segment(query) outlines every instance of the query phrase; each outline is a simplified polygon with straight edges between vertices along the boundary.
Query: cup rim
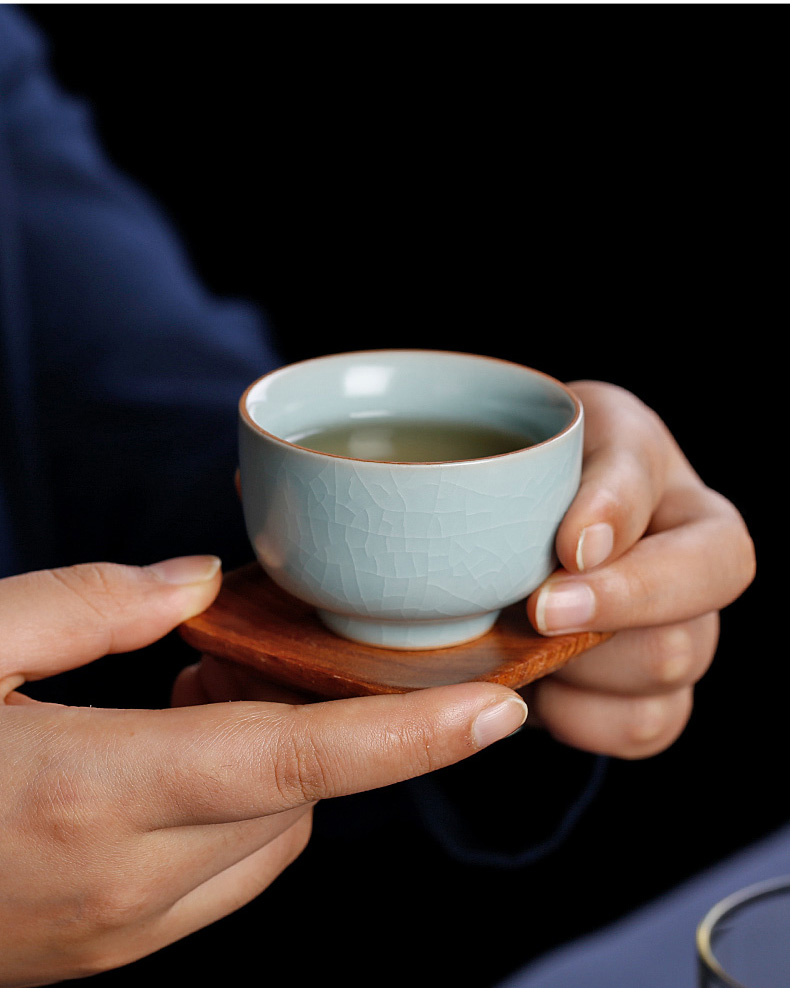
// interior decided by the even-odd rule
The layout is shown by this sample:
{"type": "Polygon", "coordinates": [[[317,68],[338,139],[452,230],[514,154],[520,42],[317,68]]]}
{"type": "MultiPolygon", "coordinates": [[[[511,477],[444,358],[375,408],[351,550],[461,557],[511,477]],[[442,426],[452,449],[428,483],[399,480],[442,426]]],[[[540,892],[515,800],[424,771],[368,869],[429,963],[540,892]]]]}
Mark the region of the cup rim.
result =
{"type": "Polygon", "coordinates": [[[751,884],[725,897],[712,906],[699,922],[696,932],[696,943],[698,960],[728,988],[748,988],[724,969],[713,951],[712,938],[713,932],[719,921],[729,913],[741,906],[764,897],[781,892],[790,892],[790,875],[785,875],[751,884]]]}
{"type": "Polygon", "coordinates": [[[387,347],[329,353],[306,358],[279,366],[258,377],[245,388],[239,400],[239,412],[242,419],[252,430],[280,443],[287,447],[320,456],[347,461],[386,466],[430,467],[469,464],[483,462],[530,451],[554,442],[574,428],[583,416],[583,407],[580,400],[569,387],[548,373],[517,362],[503,358],[464,351],[406,347],[387,347]],[[248,395],[261,381],[289,369],[316,362],[368,354],[421,354],[441,356],[456,356],[504,364],[543,378],[565,393],[573,405],[574,413],[570,422],[558,432],[546,439],[514,450],[485,457],[453,460],[424,461],[374,460],[323,452],[295,443],[267,430],[254,421],[247,408],[248,395]]]}

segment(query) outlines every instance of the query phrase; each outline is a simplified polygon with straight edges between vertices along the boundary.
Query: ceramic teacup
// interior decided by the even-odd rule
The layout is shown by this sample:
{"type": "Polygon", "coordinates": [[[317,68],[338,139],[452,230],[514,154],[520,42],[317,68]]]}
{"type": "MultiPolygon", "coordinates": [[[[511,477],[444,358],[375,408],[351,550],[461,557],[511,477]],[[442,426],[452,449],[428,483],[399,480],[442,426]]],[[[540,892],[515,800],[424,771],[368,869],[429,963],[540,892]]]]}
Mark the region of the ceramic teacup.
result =
{"type": "Polygon", "coordinates": [[[505,360],[457,352],[397,349],[342,353],[298,362],[273,371],[249,385],[240,400],[240,470],[243,507],[248,534],[260,565],[279,586],[315,608],[323,623],[340,636],[371,645],[400,649],[432,649],[470,641],[490,631],[502,608],[530,594],[555,567],[554,541],[557,529],[578,488],[582,462],[583,410],[571,389],[543,373],[505,360]],[[414,462],[372,458],[368,445],[336,453],[309,449],[313,437],[358,426],[395,426],[406,421],[411,432],[438,427],[476,435],[482,428],[518,434],[509,451],[474,450],[473,458],[444,460],[428,448],[428,461],[414,462]]]}

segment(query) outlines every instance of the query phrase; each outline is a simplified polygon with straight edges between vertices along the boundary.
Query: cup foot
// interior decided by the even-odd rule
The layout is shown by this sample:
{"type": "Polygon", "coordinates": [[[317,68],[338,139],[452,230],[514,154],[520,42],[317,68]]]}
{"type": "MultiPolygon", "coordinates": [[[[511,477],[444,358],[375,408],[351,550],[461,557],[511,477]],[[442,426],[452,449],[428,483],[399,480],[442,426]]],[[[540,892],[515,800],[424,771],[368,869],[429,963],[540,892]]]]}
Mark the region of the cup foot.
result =
{"type": "Polygon", "coordinates": [[[316,613],[328,629],[336,634],[347,639],[369,645],[386,648],[409,650],[425,650],[455,646],[478,638],[487,633],[494,625],[499,614],[499,610],[471,617],[432,621],[392,621],[354,618],[319,609],[316,613]]]}

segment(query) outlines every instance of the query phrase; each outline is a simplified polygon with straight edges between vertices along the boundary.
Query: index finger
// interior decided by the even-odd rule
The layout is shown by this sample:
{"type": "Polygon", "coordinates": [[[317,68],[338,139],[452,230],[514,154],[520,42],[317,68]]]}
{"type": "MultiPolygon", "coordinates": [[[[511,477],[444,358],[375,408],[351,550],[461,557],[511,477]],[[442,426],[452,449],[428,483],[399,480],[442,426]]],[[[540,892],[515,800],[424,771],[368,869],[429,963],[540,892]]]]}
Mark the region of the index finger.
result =
{"type": "MultiPolygon", "coordinates": [[[[491,683],[469,683],[397,695],[365,697],[296,706],[279,703],[243,701],[157,711],[96,711],[104,715],[128,714],[135,731],[123,761],[135,767],[131,783],[137,794],[145,792],[144,811],[148,828],[228,822],[258,817],[337,796],[346,795],[399,782],[458,761],[516,730],[526,718],[526,704],[513,690],[491,683]]],[[[118,758],[119,739],[130,734],[119,719],[113,732],[112,756],[118,758]]]]}

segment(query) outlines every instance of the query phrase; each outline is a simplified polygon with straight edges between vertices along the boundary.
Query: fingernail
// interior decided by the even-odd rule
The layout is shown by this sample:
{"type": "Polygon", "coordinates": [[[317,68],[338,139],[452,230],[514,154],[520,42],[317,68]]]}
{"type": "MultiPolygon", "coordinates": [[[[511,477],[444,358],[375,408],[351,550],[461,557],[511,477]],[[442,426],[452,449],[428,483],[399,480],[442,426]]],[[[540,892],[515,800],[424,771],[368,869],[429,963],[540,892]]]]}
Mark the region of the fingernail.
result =
{"type": "Polygon", "coordinates": [[[486,708],[480,712],[474,722],[472,730],[473,739],[477,748],[481,749],[517,731],[524,723],[527,717],[528,711],[526,703],[518,697],[514,696],[486,708]]]}
{"type": "Polygon", "coordinates": [[[536,604],[535,618],[538,631],[542,633],[567,632],[585,629],[592,620],[595,609],[595,598],[592,590],[587,584],[580,581],[567,580],[546,584],[540,592],[536,604]]]}
{"type": "Polygon", "coordinates": [[[580,535],[576,552],[576,563],[579,570],[583,572],[601,564],[610,556],[614,545],[614,532],[612,526],[607,523],[597,523],[585,528],[580,535]]]}
{"type": "Polygon", "coordinates": [[[161,581],[168,584],[180,585],[197,584],[207,582],[215,576],[221,565],[221,561],[218,557],[211,555],[194,555],[173,558],[150,565],[148,569],[161,581]]]}

